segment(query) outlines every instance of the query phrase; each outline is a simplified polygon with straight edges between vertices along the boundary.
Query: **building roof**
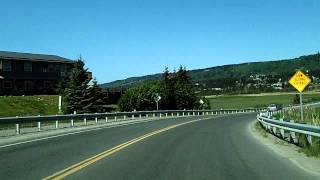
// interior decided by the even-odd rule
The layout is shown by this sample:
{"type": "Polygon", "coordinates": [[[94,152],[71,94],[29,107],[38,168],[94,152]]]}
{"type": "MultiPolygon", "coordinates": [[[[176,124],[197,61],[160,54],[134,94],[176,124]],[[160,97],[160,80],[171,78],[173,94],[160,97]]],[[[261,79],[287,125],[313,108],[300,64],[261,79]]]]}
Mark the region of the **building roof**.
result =
{"type": "Polygon", "coordinates": [[[76,61],[54,55],[37,54],[29,53],[12,52],[8,51],[0,51],[0,59],[4,59],[21,60],[38,61],[56,62],[70,63],[74,63],[76,61]]]}

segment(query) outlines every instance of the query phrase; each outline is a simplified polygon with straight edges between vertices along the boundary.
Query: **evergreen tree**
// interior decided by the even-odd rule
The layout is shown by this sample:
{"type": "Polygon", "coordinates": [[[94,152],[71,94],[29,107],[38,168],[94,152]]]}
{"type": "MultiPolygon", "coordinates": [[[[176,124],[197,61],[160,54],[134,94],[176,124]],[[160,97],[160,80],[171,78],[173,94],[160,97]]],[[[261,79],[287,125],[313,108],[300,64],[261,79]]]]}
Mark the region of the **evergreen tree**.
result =
{"type": "Polygon", "coordinates": [[[83,113],[87,112],[85,107],[89,106],[88,105],[88,99],[87,99],[89,95],[88,92],[88,84],[91,80],[88,76],[88,69],[85,69],[84,64],[84,63],[80,57],[74,64],[74,66],[71,72],[69,77],[70,77],[63,92],[64,95],[67,102],[67,104],[66,109],[67,113],[72,113],[75,111],[78,113],[83,113]]]}

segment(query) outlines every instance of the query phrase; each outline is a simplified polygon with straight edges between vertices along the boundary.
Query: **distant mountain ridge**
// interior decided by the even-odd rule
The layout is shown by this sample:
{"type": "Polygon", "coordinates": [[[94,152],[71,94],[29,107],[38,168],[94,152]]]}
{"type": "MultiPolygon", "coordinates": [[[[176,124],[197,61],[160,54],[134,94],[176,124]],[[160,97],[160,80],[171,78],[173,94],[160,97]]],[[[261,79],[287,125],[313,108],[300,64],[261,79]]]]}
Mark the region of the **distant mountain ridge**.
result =
{"type": "MultiPolygon", "coordinates": [[[[307,71],[312,76],[320,76],[320,53],[302,56],[297,58],[280,60],[257,62],[253,62],[237,64],[233,64],[213,67],[201,69],[191,70],[187,71],[191,77],[193,82],[205,85],[206,87],[213,88],[221,87],[232,84],[237,81],[246,81],[250,76],[257,75],[269,76],[270,77],[287,79],[294,73],[296,69],[301,69],[307,71]]],[[[158,74],[149,75],[137,77],[131,77],[123,80],[119,80],[107,83],[101,84],[102,88],[127,88],[132,87],[138,85],[147,81],[160,79],[162,74],[158,72],[158,74]]]]}

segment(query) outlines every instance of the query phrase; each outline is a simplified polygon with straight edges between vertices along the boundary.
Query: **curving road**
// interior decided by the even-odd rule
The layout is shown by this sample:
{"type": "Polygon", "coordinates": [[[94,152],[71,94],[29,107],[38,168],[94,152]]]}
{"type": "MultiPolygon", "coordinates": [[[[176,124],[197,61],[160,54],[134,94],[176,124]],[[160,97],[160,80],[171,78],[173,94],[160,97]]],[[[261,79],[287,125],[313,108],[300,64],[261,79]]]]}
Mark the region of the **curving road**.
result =
{"type": "Polygon", "coordinates": [[[287,160],[277,155],[262,145],[248,133],[248,125],[255,120],[256,114],[243,114],[218,117],[195,117],[168,119],[125,126],[97,130],[24,144],[2,148],[0,148],[0,179],[40,179],[55,174],[51,177],[63,177],[67,179],[152,179],[193,180],[208,179],[241,179],[245,180],[252,179],[312,179],[316,178],[300,169],[287,160]],[[120,144],[119,148],[110,149],[120,144]],[[76,165],[68,169],[71,165],[76,165]],[[197,121],[204,118],[208,119],[197,121]]]}

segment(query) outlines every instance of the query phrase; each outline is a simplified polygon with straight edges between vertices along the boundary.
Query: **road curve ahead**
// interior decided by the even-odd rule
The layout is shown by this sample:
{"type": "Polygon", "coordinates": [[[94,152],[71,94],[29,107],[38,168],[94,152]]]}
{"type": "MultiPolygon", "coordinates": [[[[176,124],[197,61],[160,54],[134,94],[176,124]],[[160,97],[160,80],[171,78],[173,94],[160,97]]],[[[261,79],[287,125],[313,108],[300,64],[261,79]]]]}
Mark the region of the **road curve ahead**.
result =
{"type": "Polygon", "coordinates": [[[149,179],[195,180],[204,179],[241,179],[245,180],[252,179],[316,179],[312,175],[305,172],[291,163],[290,161],[275,154],[252,137],[248,131],[248,125],[255,120],[255,114],[242,114],[240,115],[231,115],[220,117],[194,117],[163,120],[93,131],[24,144],[0,149],[0,179],[38,179],[42,178],[89,179],[149,179]],[[208,118],[203,120],[198,119],[208,118]]]}

